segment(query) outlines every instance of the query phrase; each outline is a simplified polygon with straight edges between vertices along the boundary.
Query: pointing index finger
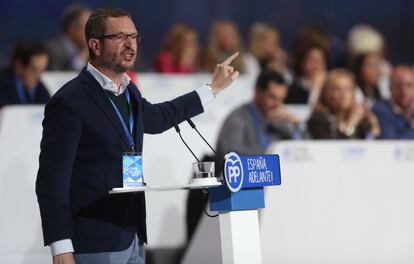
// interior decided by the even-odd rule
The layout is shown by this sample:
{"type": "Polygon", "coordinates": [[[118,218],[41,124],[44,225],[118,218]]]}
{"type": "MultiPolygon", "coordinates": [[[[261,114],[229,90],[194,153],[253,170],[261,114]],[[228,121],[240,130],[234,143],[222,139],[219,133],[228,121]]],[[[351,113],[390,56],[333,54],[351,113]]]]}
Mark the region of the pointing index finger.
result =
{"type": "Polygon", "coordinates": [[[226,59],[222,64],[223,65],[229,65],[237,56],[238,58],[239,52],[237,52],[235,53],[226,59]]]}

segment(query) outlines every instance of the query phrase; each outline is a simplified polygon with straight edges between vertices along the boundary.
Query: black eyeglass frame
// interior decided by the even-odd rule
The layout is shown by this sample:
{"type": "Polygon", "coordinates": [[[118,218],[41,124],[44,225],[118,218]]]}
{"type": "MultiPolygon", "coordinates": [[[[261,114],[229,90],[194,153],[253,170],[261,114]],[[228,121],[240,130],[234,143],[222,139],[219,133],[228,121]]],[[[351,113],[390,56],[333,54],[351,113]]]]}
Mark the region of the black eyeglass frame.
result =
{"type": "Polygon", "coordinates": [[[127,34],[123,33],[119,33],[106,35],[95,37],[95,39],[103,40],[104,39],[117,40],[124,41],[128,39],[129,38],[135,39],[137,42],[138,45],[141,41],[141,35],[139,32],[135,32],[133,33],[127,34]]]}

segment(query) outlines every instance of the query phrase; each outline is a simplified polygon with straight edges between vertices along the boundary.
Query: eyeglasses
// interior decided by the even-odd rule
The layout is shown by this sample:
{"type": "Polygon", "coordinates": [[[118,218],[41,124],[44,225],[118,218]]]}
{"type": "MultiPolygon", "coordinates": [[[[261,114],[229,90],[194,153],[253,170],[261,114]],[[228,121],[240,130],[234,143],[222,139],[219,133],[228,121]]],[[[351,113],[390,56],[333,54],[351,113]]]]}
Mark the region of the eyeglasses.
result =
{"type": "Polygon", "coordinates": [[[126,41],[129,38],[136,40],[137,44],[139,44],[141,40],[141,36],[140,33],[136,32],[134,33],[129,34],[121,33],[113,34],[96,37],[96,39],[107,39],[114,40],[118,42],[126,41]]]}

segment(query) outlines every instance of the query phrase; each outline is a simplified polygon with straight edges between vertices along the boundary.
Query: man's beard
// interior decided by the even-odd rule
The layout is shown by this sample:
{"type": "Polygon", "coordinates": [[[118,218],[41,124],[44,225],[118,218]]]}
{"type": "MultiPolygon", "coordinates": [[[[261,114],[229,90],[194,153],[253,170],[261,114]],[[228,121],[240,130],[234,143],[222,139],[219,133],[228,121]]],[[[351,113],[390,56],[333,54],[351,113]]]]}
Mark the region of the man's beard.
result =
{"type": "Polygon", "coordinates": [[[133,68],[134,63],[132,63],[130,67],[127,67],[121,64],[122,63],[117,61],[117,56],[114,52],[112,55],[113,56],[107,56],[112,58],[110,59],[105,59],[106,56],[102,57],[104,58],[103,62],[105,66],[106,67],[115,71],[116,72],[120,73],[124,73],[129,70],[133,68]]]}

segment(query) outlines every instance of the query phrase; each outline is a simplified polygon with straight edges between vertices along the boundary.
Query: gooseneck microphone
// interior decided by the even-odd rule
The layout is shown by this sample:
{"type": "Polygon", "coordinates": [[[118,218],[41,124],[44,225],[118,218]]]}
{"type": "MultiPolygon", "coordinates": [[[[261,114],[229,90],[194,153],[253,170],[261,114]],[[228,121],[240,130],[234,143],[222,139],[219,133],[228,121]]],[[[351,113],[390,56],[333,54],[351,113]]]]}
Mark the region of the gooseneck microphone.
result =
{"type": "MultiPolygon", "coordinates": [[[[176,120],[173,115],[172,116],[168,110],[166,110],[165,113],[172,121],[174,127],[177,133],[178,133],[181,140],[193,156],[197,161],[197,162],[201,162],[200,161],[188,145],[183,138],[181,134],[180,129],[176,121],[176,120]]],[[[172,109],[176,108],[175,107],[171,102],[167,102],[167,104],[171,106],[172,109]]]]}
{"type": "Polygon", "coordinates": [[[215,150],[213,148],[201,134],[198,129],[197,129],[195,124],[194,124],[190,118],[186,118],[186,120],[193,129],[195,129],[198,134],[209,147],[215,154],[217,154],[215,150]]]}
{"type": "Polygon", "coordinates": [[[180,130],[179,126],[175,123],[174,122],[174,127],[176,131],[179,135],[181,140],[185,145],[189,151],[190,151],[193,156],[197,161],[197,162],[201,162],[200,161],[188,145],[184,140],[180,132],[180,130]]]}

